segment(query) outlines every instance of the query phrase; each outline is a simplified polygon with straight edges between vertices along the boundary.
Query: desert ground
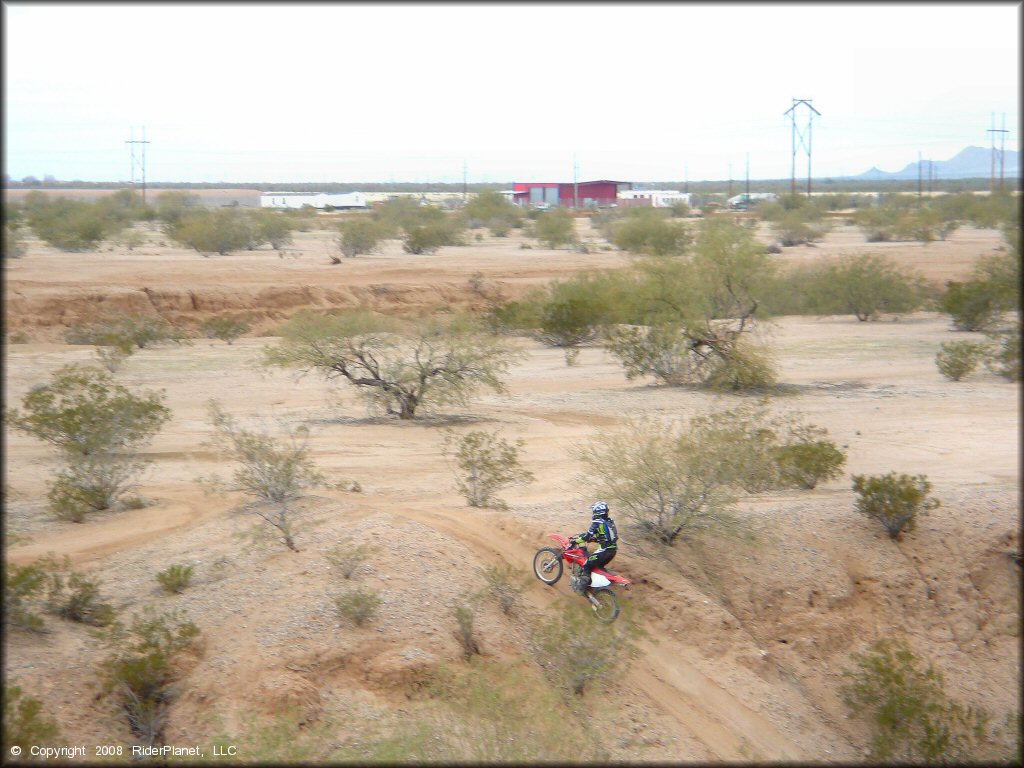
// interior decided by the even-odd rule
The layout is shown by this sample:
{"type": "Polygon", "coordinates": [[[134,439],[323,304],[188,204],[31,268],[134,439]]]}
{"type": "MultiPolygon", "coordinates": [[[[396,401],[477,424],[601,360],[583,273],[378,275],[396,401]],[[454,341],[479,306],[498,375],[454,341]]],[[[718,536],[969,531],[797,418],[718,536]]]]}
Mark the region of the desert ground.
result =
{"type": "MultiPolygon", "coordinates": [[[[550,532],[576,533],[586,528],[593,496],[570,449],[594,437],[611,436],[628,415],[684,418],[745,399],[627,379],[614,359],[593,345],[570,368],[559,350],[517,338],[527,357],[508,375],[508,395],[483,394],[466,407],[449,407],[404,423],[371,414],[352,390],[320,379],[264,370],[257,364],[278,323],[298,309],[361,305],[387,311],[439,311],[453,305],[480,305],[479,284],[510,297],[581,269],[625,266],[630,256],[607,247],[580,221],[590,253],[523,246],[522,237],[484,238],[430,255],[410,256],[392,241],[380,253],[329,263],[330,233],[324,228],[298,234],[284,253],[264,250],[209,257],[174,247],[153,229],[133,252],[116,245],[86,254],[61,253],[32,240],[25,258],[5,261],[5,403],[12,406],[60,365],[92,360],[93,348],[63,344],[63,330],[106,310],[140,311],[186,325],[221,312],[245,312],[258,320],[254,333],[233,343],[204,339],[141,350],[116,375],[125,386],[164,390],[174,417],[147,449],[153,465],[139,486],[145,508],[97,514],[80,524],[56,521],[46,512],[46,485],[56,464],[47,446],[18,431],[5,430],[5,557],[20,565],[52,552],[101,580],[103,598],[130,613],[148,605],[177,610],[201,629],[201,647],[182,671],[163,738],[170,745],[233,743],[239,760],[254,759],[257,737],[286,712],[300,713],[283,740],[293,748],[317,741],[302,758],[361,757],[360,740],[399,731],[427,710],[424,684],[447,670],[530,659],[527,640],[531,625],[578,600],[564,580],[548,588],[530,574],[532,555],[550,532]],[[254,547],[238,537],[258,523],[236,492],[214,492],[201,478],[231,474],[234,464],[211,447],[206,403],[214,396],[235,416],[309,426],[316,464],[334,486],[315,490],[302,506],[295,553],[270,542],[254,547]],[[504,491],[508,510],[471,509],[457,491],[441,447],[444,432],[484,427],[523,441],[523,463],[536,480],[504,491]],[[480,655],[464,662],[451,611],[461,595],[480,586],[482,568],[505,562],[527,578],[520,610],[509,617],[487,604],[476,615],[480,655]],[[352,578],[383,596],[376,620],[357,628],[338,617],[330,600],[347,586],[324,556],[344,535],[379,548],[352,578]],[[179,595],[162,594],[153,575],[174,562],[195,566],[195,584],[179,595]]],[[[933,362],[940,343],[962,337],[941,314],[922,312],[864,323],[850,316],[776,318],[763,326],[789,393],[772,398],[772,409],[802,413],[848,451],[845,473],[811,491],[770,492],[741,501],[751,536],[741,539],[707,534],[663,548],[643,540],[625,517],[617,517],[623,542],[613,567],[632,581],[622,616],[641,627],[640,653],[624,671],[584,694],[582,705],[602,721],[601,758],[629,762],[853,762],[864,759],[868,727],[846,713],[839,690],[851,656],[882,636],[900,638],[943,672],[947,693],[989,711],[998,723],[1019,712],[1020,682],[1019,387],[982,369],[959,383],[943,379],[933,362]],[[926,474],[941,504],[898,542],[854,510],[851,474],[926,474]]],[[[7,632],[4,677],[44,702],[70,744],[133,744],[134,736],[96,674],[105,650],[86,627],[50,618],[51,635],[7,632]]],[[[847,253],[883,253],[937,284],[967,276],[975,259],[1001,246],[998,232],[963,228],[943,243],[866,244],[858,231],[840,225],[815,247],[786,248],[776,259],[797,264],[847,253]]]]}

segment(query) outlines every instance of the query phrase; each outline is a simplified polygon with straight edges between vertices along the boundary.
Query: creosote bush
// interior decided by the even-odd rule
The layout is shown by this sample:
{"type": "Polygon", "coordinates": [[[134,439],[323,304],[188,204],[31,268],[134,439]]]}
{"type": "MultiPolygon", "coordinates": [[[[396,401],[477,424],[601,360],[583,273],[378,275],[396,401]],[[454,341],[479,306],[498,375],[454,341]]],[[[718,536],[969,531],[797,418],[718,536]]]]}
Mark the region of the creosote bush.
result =
{"type": "Polygon", "coordinates": [[[199,630],[193,623],[181,620],[176,613],[158,614],[149,608],[134,617],[129,627],[117,620],[105,630],[103,637],[110,653],[103,665],[105,691],[114,693],[119,704],[124,710],[133,733],[149,746],[160,742],[171,695],[171,688],[177,669],[176,658],[195,644],[199,630]]]}
{"type": "Polygon", "coordinates": [[[331,565],[335,567],[340,575],[346,579],[351,579],[362,564],[370,559],[379,550],[376,546],[369,544],[356,544],[351,537],[346,537],[324,555],[331,565]]]}
{"type": "Polygon", "coordinates": [[[462,650],[463,659],[467,661],[474,655],[480,654],[480,649],[475,632],[475,607],[473,600],[464,595],[453,607],[453,612],[456,622],[456,636],[462,650]]]}
{"type": "Polygon", "coordinates": [[[43,618],[39,614],[41,597],[47,585],[47,572],[41,563],[37,562],[23,566],[19,566],[9,563],[5,563],[3,615],[4,623],[7,628],[21,629],[40,633],[47,632],[43,618]]]}
{"type": "Polygon", "coordinates": [[[538,214],[533,223],[533,236],[547,247],[552,249],[572,244],[577,241],[573,216],[566,209],[557,207],[538,214]]]}
{"type": "Polygon", "coordinates": [[[872,728],[868,759],[879,762],[918,763],[930,765],[990,761],[1000,756],[995,731],[989,726],[990,716],[984,709],[962,704],[948,696],[944,689],[942,674],[930,664],[925,668],[905,642],[886,638],[875,642],[865,653],[853,653],[854,669],[844,671],[843,699],[852,714],[865,718],[872,728]]]}
{"type": "Polygon", "coordinates": [[[178,564],[172,564],[172,565],[156,574],[156,580],[164,591],[170,594],[175,594],[183,592],[190,584],[194,569],[190,566],[178,564]]]}
{"type": "Polygon", "coordinates": [[[3,690],[3,749],[9,750],[15,747],[19,748],[22,754],[29,755],[30,747],[57,746],[56,742],[60,737],[60,729],[56,720],[43,713],[42,704],[38,699],[24,694],[20,686],[5,684],[3,690]]]}
{"type": "Polygon", "coordinates": [[[856,511],[878,520],[885,528],[891,540],[897,540],[904,531],[914,531],[918,515],[940,506],[940,500],[928,496],[932,486],[924,475],[910,476],[891,472],[885,475],[877,476],[854,475],[852,488],[858,495],[855,504],[856,511]]]}
{"type": "Polygon", "coordinates": [[[365,216],[361,216],[343,221],[338,227],[338,235],[336,241],[336,245],[342,256],[351,258],[361,254],[372,253],[378,249],[379,245],[388,235],[386,227],[378,220],[365,216]]]}
{"type": "Polygon", "coordinates": [[[509,564],[486,567],[483,574],[485,583],[480,595],[494,600],[503,614],[510,616],[516,612],[520,602],[520,597],[525,587],[525,577],[509,564]]]}
{"type": "Polygon", "coordinates": [[[339,615],[357,626],[362,626],[376,616],[378,607],[382,601],[379,593],[375,590],[356,588],[334,597],[334,605],[339,615]]]}
{"type": "Polygon", "coordinates": [[[984,345],[968,341],[944,342],[936,356],[936,365],[939,371],[943,376],[952,381],[959,381],[972,373],[977,368],[985,353],[984,345]]]}
{"type": "Polygon", "coordinates": [[[69,557],[65,557],[61,564],[49,557],[39,563],[48,573],[47,611],[63,619],[101,627],[111,624],[116,616],[114,608],[109,604],[99,602],[99,582],[71,569],[69,557]]]}
{"type": "Polygon", "coordinates": [[[449,432],[445,436],[444,449],[445,455],[452,455],[456,466],[456,485],[471,507],[507,508],[506,503],[495,495],[498,491],[511,485],[529,483],[535,478],[532,473],[522,468],[519,462],[519,451],[524,444],[522,440],[511,443],[498,436],[498,432],[472,431],[458,437],[449,432]]]}
{"type": "Polygon", "coordinates": [[[221,315],[204,320],[199,327],[200,332],[207,338],[216,338],[224,341],[230,345],[236,339],[241,337],[251,329],[251,323],[244,317],[234,317],[226,315],[221,315]]]}

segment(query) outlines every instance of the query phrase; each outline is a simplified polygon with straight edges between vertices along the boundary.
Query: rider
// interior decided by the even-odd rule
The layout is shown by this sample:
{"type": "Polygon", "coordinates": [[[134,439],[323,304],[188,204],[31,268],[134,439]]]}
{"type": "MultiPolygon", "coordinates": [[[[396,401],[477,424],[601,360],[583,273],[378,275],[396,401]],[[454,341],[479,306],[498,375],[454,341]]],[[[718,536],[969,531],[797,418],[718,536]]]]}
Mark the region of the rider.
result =
{"type": "Polygon", "coordinates": [[[590,554],[583,567],[585,576],[584,587],[589,586],[591,581],[591,573],[593,569],[605,566],[616,556],[618,535],[614,521],[609,516],[609,506],[605,501],[600,501],[591,506],[592,521],[589,529],[585,532],[572,537],[571,541],[580,545],[584,542],[597,540],[599,547],[594,553],[590,554]]]}

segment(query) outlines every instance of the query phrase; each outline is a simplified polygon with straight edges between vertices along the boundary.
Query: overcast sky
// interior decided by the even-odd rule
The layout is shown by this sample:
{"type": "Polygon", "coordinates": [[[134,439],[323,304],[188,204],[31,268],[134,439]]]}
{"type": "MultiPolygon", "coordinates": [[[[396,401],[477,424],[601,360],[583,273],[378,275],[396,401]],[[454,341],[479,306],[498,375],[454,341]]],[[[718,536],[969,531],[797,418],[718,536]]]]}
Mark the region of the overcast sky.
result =
{"type": "MultiPolygon", "coordinates": [[[[1006,149],[1019,149],[1020,4],[856,4],[479,4],[40,4],[4,2],[4,172],[14,179],[51,175],[61,180],[118,181],[132,177],[128,139],[147,137],[146,180],[195,182],[444,181],[494,182],[520,180],[572,181],[574,155],[580,178],[638,181],[744,178],[748,153],[751,179],[790,177],[792,125],[786,113],[796,99],[808,99],[819,112],[810,128],[814,177],[859,174],[874,165],[893,172],[918,158],[946,160],[968,145],[990,147],[993,115],[999,129],[1005,116],[1006,149]]],[[[797,177],[806,176],[807,154],[797,146],[797,177]]],[[[808,109],[799,107],[797,125],[806,134],[808,109]]]]}

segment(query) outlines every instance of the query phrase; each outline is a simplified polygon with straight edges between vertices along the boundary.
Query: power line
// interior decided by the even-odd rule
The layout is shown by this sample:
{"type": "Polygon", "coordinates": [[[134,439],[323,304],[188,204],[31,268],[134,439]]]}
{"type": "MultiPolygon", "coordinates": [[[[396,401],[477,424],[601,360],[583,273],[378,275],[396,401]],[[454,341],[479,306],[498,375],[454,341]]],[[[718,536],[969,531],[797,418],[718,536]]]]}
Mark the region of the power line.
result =
{"type": "Polygon", "coordinates": [[[137,160],[136,149],[136,145],[140,145],[141,149],[142,200],[142,204],[146,205],[146,145],[151,142],[146,141],[146,130],[144,125],[142,131],[142,140],[134,140],[134,128],[131,129],[131,140],[124,142],[130,146],[131,164],[131,182],[133,189],[135,185],[135,171],[137,160]]]}
{"type": "Polygon", "coordinates": [[[811,196],[811,135],[813,115],[822,115],[811,104],[811,99],[794,99],[791,108],[784,113],[791,115],[792,127],[791,135],[792,149],[791,180],[791,194],[795,196],[796,191],[795,172],[797,149],[797,139],[799,138],[801,147],[805,149],[808,161],[807,182],[807,195],[811,196]],[[802,104],[808,108],[806,129],[797,129],[796,116],[797,107],[802,104]]]}

